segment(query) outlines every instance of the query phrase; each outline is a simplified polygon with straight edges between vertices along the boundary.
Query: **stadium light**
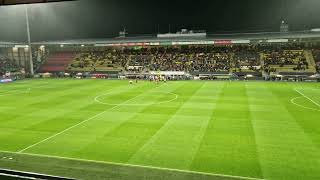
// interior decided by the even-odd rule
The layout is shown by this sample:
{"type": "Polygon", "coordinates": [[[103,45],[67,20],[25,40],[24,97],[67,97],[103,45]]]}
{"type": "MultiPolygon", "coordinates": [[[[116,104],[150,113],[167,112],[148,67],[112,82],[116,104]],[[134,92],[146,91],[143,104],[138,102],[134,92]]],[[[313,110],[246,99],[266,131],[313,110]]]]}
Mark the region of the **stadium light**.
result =
{"type": "Polygon", "coordinates": [[[30,70],[30,74],[33,75],[34,75],[33,62],[32,50],[31,43],[31,38],[30,31],[29,20],[28,9],[27,5],[23,6],[25,7],[25,14],[27,29],[28,47],[29,45],[29,58],[30,70]]]}
{"type": "Polygon", "coordinates": [[[81,47],[84,47],[86,45],[82,44],[81,47]]]}
{"type": "Polygon", "coordinates": [[[10,5],[25,4],[24,6],[26,22],[27,30],[27,35],[28,43],[29,49],[28,47],[29,53],[29,58],[30,74],[33,75],[34,75],[33,59],[31,42],[30,29],[29,21],[28,8],[27,4],[40,3],[60,2],[65,1],[75,1],[73,0],[0,0],[0,6],[6,5],[10,5]]]}
{"type": "Polygon", "coordinates": [[[64,46],[65,45],[61,44],[60,47],[63,48],[64,46]]]}

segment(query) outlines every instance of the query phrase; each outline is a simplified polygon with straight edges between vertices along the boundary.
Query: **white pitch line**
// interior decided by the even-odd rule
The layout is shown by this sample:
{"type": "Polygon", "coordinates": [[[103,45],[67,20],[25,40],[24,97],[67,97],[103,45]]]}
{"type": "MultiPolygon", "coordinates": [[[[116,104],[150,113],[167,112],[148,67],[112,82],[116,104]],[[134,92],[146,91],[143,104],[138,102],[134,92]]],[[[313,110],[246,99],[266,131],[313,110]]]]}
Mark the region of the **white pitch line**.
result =
{"type": "Polygon", "coordinates": [[[11,178],[22,179],[37,180],[37,178],[28,177],[16,175],[1,173],[0,172],[0,176],[11,177],[11,178]]]}
{"type": "MultiPolygon", "coordinates": [[[[128,104],[124,104],[122,105],[129,106],[138,106],[153,105],[157,105],[162,104],[169,103],[176,100],[179,96],[177,94],[170,92],[153,91],[150,92],[164,93],[174,95],[175,97],[169,100],[163,101],[152,103],[142,103],[128,104]]],[[[100,99],[99,101],[100,97],[113,93],[111,92],[107,92],[109,93],[106,93],[99,95],[94,98],[94,101],[100,104],[109,105],[119,105],[117,104],[102,102],[100,99]]],[[[144,93],[143,91],[142,93],[144,93]]]]}
{"type": "Polygon", "coordinates": [[[307,96],[303,93],[296,89],[294,89],[294,90],[304,97],[306,98],[319,107],[320,107],[320,104],[316,102],[307,96]]]}
{"type": "Polygon", "coordinates": [[[0,93],[0,97],[12,95],[25,94],[29,93],[31,89],[32,88],[27,88],[25,91],[21,90],[6,91],[5,93],[0,93]],[[6,93],[9,92],[11,93],[6,93]],[[12,93],[13,92],[15,93],[12,93]]]}
{"type": "MultiPolygon", "coordinates": [[[[27,147],[17,152],[20,153],[21,153],[29,149],[53,138],[65,132],[89,121],[96,118],[97,117],[105,113],[118,107],[122,105],[124,105],[128,102],[138,97],[144,93],[142,93],[135,96],[125,101],[111,108],[108,108],[108,109],[93,116],[74,125],[62,131],[52,135],[47,138],[42,140],[27,147]]],[[[158,86],[157,88],[161,87],[162,86],[158,86]]]]}
{"type": "Polygon", "coordinates": [[[160,167],[141,165],[132,164],[122,163],[111,162],[107,161],[103,161],[91,160],[87,159],[73,158],[57,156],[48,155],[29,153],[21,153],[6,151],[1,151],[0,149],[0,153],[9,153],[16,154],[33,156],[40,157],[54,158],[59,159],[70,160],[86,162],[96,163],[114,165],[128,167],[146,168],[150,169],[161,170],[169,171],[186,173],[202,175],[214,176],[221,177],[234,178],[238,179],[255,180],[266,180],[263,178],[259,178],[242,176],[232,175],[223,174],[206,172],[197,171],[187,170],[177,169],[160,167]]]}
{"type": "Polygon", "coordinates": [[[53,135],[48,137],[48,138],[42,140],[23,149],[17,152],[20,153],[21,153],[37,145],[42,143],[55,137],[80,125],[98,117],[103,114],[120,106],[136,98],[142,94],[137,94],[139,95],[132,97],[134,98],[129,99],[126,101],[115,106],[97,114],[91,117],[76,124],[64,130],[53,135]]]}
{"type": "Polygon", "coordinates": [[[299,96],[299,97],[292,98],[290,101],[291,103],[301,108],[302,108],[315,111],[320,111],[320,109],[313,108],[307,107],[306,107],[295,102],[296,100],[300,98],[305,98],[303,96],[299,96]]]}

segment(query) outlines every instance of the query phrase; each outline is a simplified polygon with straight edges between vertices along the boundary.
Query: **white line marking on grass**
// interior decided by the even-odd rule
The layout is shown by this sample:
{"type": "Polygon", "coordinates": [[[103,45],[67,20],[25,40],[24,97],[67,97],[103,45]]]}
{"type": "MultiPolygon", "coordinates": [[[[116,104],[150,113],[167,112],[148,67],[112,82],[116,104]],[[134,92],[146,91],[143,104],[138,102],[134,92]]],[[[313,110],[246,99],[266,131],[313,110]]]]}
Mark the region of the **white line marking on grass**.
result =
{"type": "MultiPolygon", "coordinates": [[[[125,101],[111,108],[108,108],[108,109],[93,116],[74,125],[64,130],[50,136],[49,137],[42,140],[27,147],[17,152],[20,153],[21,153],[31,148],[40,144],[53,138],[78,126],[98,117],[103,114],[109,111],[126,104],[127,102],[131,101],[136,98],[143,94],[144,93],[142,93],[135,96],[125,101]]],[[[156,87],[158,88],[161,86],[156,87]]]]}
{"type": "Polygon", "coordinates": [[[38,154],[30,153],[15,152],[5,151],[1,151],[0,149],[0,152],[4,153],[8,153],[33,156],[41,157],[54,158],[60,159],[69,160],[79,161],[96,163],[113,165],[129,167],[145,168],[158,170],[162,170],[169,171],[186,173],[204,175],[222,177],[235,178],[239,179],[256,180],[266,180],[263,178],[248,177],[244,176],[230,175],[215,173],[204,172],[188,170],[177,169],[160,167],[150,166],[121,163],[112,162],[104,161],[91,160],[87,159],[73,158],[57,156],[47,155],[38,154]]]}
{"type": "Polygon", "coordinates": [[[301,105],[295,102],[295,100],[302,98],[305,98],[302,96],[298,96],[300,97],[296,97],[291,99],[291,103],[302,108],[316,111],[320,111],[320,109],[312,108],[301,105]]]}
{"type": "Polygon", "coordinates": [[[294,89],[294,90],[304,97],[306,98],[319,107],[320,107],[320,104],[316,102],[307,96],[303,93],[296,89],[294,89]]]}
{"type": "Polygon", "coordinates": [[[138,95],[119,104],[111,108],[108,108],[108,109],[93,116],[74,125],[64,130],[53,135],[48,137],[48,138],[42,140],[23,149],[17,152],[20,153],[21,153],[37,145],[42,143],[55,137],[78,126],[82,124],[84,124],[84,123],[96,118],[97,117],[98,117],[103,114],[120,106],[123,104],[124,104],[134,99],[140,95],[142,94],[138,94],[138,95]]]}
{"type": "Polygon", "coordinates": [[[8,174],[0,173],[0,176],[11,177],[11,178],[22,179],[37,180],[37,178],[28,177],[16,175],[8,174]]]}
{"type": "Polygon", "coordinates": [[[7,91],[3,93],[0,93],[0,97],[11,95],[25,94],[30,92],[31,88],[27,88],[26,90],[17,90],[7,91]]]}
{"type": "MultiPolygon", "coordinates": [[[[175,97],[169,100],[163,101],[152,103],[141,103],[127,104],[123,104],[121,105],[130,106],[136,106],[153,105],[157,105],[167,103],[169,103],[176,100],[179,96],[177,94],[170,92],[154,91],[150,91],[153,92],[166,94],[170,94],[175,96],[175,97]]],[[[99,99],[104,96],[112,93],[113,92],[109,92],[107,93],[101,94],[95,97],[94,100],[96,102],[100,104],[109,105],[119,105],[117,104],[110,103],[104,102],[103,102],[100,100],[99,99]]],[[[143,91],[142,93],[144,93],[143,91]]]]}
{"type": "Polygon", "coordinates": [[[0,96],[11,95],[11,94],[15,94],[15,92],[21,92],[17,90],[11,90],[13,91],[7,90],[9,91],[0,92],[0,96]]]}

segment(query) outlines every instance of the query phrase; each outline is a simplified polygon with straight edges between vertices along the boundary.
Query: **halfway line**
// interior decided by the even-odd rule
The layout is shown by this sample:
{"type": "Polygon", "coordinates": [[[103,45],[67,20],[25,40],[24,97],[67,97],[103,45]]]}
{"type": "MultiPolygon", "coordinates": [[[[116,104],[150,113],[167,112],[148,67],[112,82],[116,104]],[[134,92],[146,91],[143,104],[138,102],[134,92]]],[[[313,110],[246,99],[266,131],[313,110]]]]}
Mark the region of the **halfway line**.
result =
{"type": "MultiPolygon", "coordinates": [[[[128,102],[136,98],[142,94],[144,93],[142,93],[135,96],[134,97],[127,100],[111,108],[109,108],[106,110],[91,117],[76,124],[62,131],[52,135],[47,138],[40,141],[25,148],[17,152],[20,153],[21,153],[37,145],[42,143],[55,137],[78,126],[91,120],[105,113],[118,107],[122,105],[124,105],[128,102]]],[[[159,85],[158,87],[160,87],[159,85]]]]}

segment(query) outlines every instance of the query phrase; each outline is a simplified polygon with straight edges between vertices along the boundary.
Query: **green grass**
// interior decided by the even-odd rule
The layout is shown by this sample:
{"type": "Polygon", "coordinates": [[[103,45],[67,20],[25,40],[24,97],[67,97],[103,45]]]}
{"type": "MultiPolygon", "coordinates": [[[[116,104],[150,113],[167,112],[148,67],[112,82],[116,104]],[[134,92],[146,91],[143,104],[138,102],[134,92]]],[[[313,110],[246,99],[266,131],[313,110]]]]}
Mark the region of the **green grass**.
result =
{"type": "Polygon", "coordinates": [[[154,179],[220,179],[233,177],[212,176],[217,174],[265,179],[320,179],[320,83],[231,82],[191,81],[171,82],[158,84],[147,82],[129,85],[128,81],[98,80],[63,80],[30,80],[0,85],[0,168],[8,168],[88,179],[139,179],[143,178],[154,179]],[[140,165],[138,166],[127,166],[121,164],[140,165]]]}

